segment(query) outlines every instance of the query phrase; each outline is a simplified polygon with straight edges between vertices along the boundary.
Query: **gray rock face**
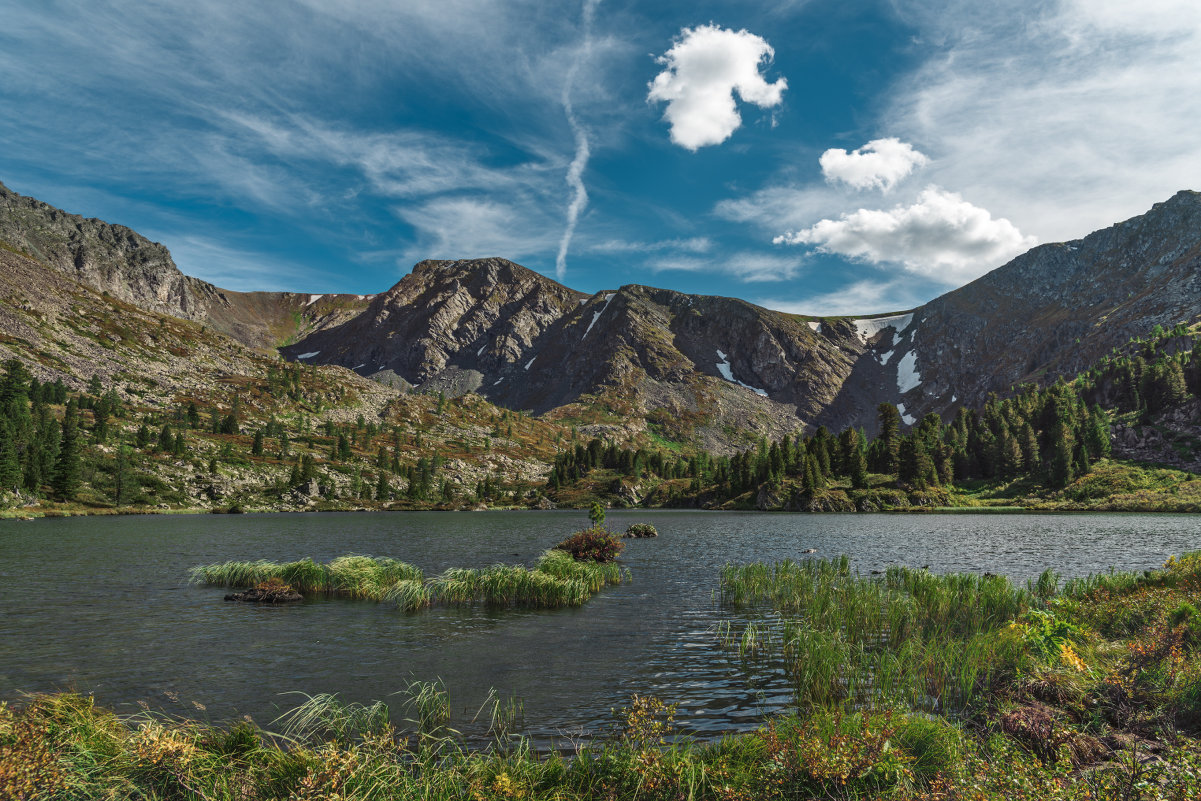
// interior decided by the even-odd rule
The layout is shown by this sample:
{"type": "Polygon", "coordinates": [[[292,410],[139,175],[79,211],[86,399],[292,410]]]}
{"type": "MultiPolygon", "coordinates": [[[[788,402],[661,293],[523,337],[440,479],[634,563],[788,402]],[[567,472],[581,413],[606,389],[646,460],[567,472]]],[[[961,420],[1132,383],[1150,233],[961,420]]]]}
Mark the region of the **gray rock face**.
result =
{"type": "Polygon", "coordinates": [[[204,323],[248,346],[266,349],[325,326],[334,325],[358,314],[367,304],[368,298],[351,295],[308,295],[272,292],[233,292],[181,273],[166,247],[145,238],[127,227],[71,214],[33,198],[16,194],[0,183],[0,245],[27,256],[73,280],[145,310],[204,323]]]}
{"type": "Polygon", "coordinates": [[[1181,321],[1190,323],[1201,317],[1201,193],[1184,190],[1140,216],[1096,232],[1080,240],[1037,247],[974,282],[930,302],[917,312],[913,346],[923,385],[901,396],[915,415],[949,409],[954,397],[960,405],[979,406],[990,392],[1003,393],[1023,382],[1049,382],[1061,375],[1072,376],[1133,337],[1146,335],[1157,323],[1169,328],[1181,321]]]}
{"type": "Polygon", "coordinates": [[[78,281],[144,309],[192,320],[203,319],[206,313],[194,294],[191,281],[176,267],[166,247],[150,241],[128,228],[64,212],[38,200],[16,194],[0,183],[0,240],[78,281]]]}

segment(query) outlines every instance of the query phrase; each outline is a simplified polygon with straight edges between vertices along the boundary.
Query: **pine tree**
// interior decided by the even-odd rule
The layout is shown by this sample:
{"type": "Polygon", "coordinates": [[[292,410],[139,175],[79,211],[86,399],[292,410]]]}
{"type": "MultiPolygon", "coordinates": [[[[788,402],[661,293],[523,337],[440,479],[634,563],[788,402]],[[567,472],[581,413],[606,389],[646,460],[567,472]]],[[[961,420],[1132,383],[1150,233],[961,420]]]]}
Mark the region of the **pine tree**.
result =
{"type": "Polygon", "coordinates": [[[67,404],[64,417],[58,454],[55,464],[51,486],[56,496],[62,500],[69,500],[73,498],[79,487],[82,469],[80,456],[81,446],[79,438],[79,422],[78,409],[75,400],[71,399],[67,404]]]}
{"type": "Polygon", "coordinates": [[[378,474],[375,495],[377,501],[383,502],[391,499],[391,486],[386,472],[381,470],[378,474]]]}
{"type": "Polygon", "coordinates": [[[264,452],[264,440],[263,433],[261,430],[255,432],[251,450],[252,455],[256,457],[262,457],[264,452]]]}
{"type": "Polygon", "coordinates": [[[900,414],[896,407],[889,403],[881,403],[878,407],[879,432],[877,439],[881,444],[877,451],[878,463],[869,466],[877,473],[896,473],[899,449],[900,414]]]}
{"type": "Polygon", "coordinates": [[[16,490],[21,487],[23,476],[11,427],[6,420],[0,419],[0,490],[16,490]]]}

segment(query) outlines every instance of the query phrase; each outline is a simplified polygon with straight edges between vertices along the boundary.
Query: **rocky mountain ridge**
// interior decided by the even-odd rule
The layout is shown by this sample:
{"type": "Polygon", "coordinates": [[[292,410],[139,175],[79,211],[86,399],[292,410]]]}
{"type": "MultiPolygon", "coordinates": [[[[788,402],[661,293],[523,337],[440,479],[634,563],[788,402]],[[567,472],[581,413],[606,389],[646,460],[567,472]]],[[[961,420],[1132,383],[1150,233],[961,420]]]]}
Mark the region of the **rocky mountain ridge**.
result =
{"type": "Polygon", "coordinates": [[[75,280],[144,309],[201,322],[255,349],[276,346],[285,358],[305,363],[338,365],[385,384],[458,394],[474,392],[499,405],[588,426],[592,432],[623,438],[645,434],[729,453],[755,440],[825,425],[835,431],[852,424],[874,430],[878,403],[896,403],[907,425],[929,412],[950,413],[959,405],[979,406],[990,392],[1006,393],[1024,381],[1044,382],[1073,373],[1156,324],[1194,323],[1201,315],[1201,193],[1181,192],[1142,215],[1072,242],[1039,246],[975,281],[909,312],[869,317],[806,317],[773,311],[739,300],[630,285],[586,295],[502,258],[421,262],[389,291],[373,296],[230,292],[181,274],[166,249],[125,228],[68,214],[0,187],[0,242],[13,253],[22,253],[75,280]]]}
{"type": "Polygon", "coordinates": [[[15,193],[0,182],[0,246],[30,258],[74,280],[144,310],[207,324],[249,347],[268,349],[358,315],[370,300],[369,296],[230,291],[180,272],[167,248],[124,226],[65,212],[41,201],[15,193]]]}

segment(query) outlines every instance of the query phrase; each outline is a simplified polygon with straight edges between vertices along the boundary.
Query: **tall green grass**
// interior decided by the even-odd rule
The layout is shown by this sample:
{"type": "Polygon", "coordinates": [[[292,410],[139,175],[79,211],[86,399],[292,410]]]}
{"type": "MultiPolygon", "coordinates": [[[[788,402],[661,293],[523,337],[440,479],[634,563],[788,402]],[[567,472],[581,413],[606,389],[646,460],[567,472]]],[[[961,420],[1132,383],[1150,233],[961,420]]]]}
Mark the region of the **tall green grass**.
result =
{"type": "Polygon", "coordinates": [[[482,568],[451,568],[427,580],[420,569],[399,560],[357,555],[339,557],[324,565],[306,558],[295,562],[239,561],[197,566],[189,572],[192,583],[234,587],[252,586],[273,578],[281,579],[302,593],[319,594],[380,602],[394,602],[401,610],[414,611],[438,603],[450,605],[477,604],[498,607],[556,608],[581,605],[605,586],[628,580],[629,573],[613,563],[577,562],[566,552],[548,549],[533,568],[500,564],[482,568]]]}
{"type": "Polygon", "coordinates": [[[768,612],[762,619],[748,622],[740,634],[727,627],[722,638],[741,654],[781,657],[792,681],[797,700],[802,707],[900,703],[916,708],[958,710],[969,706],[998,680],[1013,673],[1023,660],[1022,642],[1004,632],[1006,625],[1040,601],[1035,589],[1045,592],[1056,579],[1050,573],[1028,588],[1018,588],[1003,576],[956,574],[939,575],[903,567],[890,567],[882,577],[865,577],[851,572],[846,556],[833,560],[786,561],[773,564],[727,565],[722,571],[720,589],[721,604],[736,610],[768,612]]]}

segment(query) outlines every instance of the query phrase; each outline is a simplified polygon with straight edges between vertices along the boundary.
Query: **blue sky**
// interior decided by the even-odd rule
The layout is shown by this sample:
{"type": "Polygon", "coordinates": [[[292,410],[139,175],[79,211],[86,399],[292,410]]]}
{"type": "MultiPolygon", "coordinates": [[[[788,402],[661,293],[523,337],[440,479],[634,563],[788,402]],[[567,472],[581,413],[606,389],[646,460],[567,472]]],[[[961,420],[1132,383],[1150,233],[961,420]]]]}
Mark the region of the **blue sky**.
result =
{"type": "Polygon", "coordinates": [[[1200,189],[1201,5],[1192,0],[870,1],[686,2],[467,0],[72,2],[0,0],[0,182],[71,211],[125,224],[169,246],[182,270],[228,288],[361,293],[385,291],[422,259],[504,256],[588,293],[631,283],[740,297],[775,308],[819,315],[910,308],[989,270],[1036,243],[1074,238],[1137,214],[1182,188],[1200,189]]]}

